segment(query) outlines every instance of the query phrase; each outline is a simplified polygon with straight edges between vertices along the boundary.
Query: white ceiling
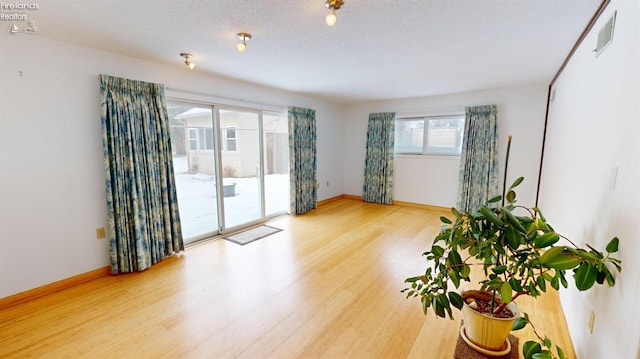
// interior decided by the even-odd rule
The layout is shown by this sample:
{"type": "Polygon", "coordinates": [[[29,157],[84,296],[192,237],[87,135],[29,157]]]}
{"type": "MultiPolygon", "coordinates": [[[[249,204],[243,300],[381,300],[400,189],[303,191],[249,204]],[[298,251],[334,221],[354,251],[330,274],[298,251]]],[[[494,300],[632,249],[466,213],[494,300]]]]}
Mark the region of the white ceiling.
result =
{"type": "Polygon", "coordinates": [[[328,12],[322,0],[42,0],[37,10],[28,11],[28,16],[37,22],[39,35],[182,67],[188,71],[178,53],[187,51],[194,53],[195,71],[216,74],[346,103],[368,100],[401,98],[465,92],[476,90],[549,83],[602,0],[347,0],[337,13],[338,21],[334,27],[328,27],[323,21],[328,12]],[[253,36],[244,54],[235,50],[236,32],[250,32],[253,36]]]}

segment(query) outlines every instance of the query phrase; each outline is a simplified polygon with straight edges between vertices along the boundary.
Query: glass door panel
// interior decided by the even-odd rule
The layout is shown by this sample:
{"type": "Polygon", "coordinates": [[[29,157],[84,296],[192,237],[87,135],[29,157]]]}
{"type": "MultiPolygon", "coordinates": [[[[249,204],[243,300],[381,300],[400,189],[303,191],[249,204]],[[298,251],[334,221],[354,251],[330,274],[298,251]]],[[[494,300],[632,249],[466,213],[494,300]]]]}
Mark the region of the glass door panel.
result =
{"type": "Polygon", "coordinates": [[[283,113],[264,113],[263,118],[263,150],[265,201],[265,212],[266,216],[272,216],[277,214],[288,213],[289,209],[289,155],[288,132],[288,122],[287,115],[283,113]]]}
{"type": "Polygon", "coordinates": [[[256,112],[226,109],[218,109],[218,116],[220,132],[221,164],[223,191],[224,225],[225,230],[258,221],[264,218],[262,202],[262,185],[260,173],[260,114],[256,112]]]}
{"type": "Polygon", "coordinates": [[[215,153],[212,108],[174,101],[167,101],[167,107],[169,116],[174,168],[183,237],[186,244],[207,237],[219,233],[216,179],[215,153]]]}

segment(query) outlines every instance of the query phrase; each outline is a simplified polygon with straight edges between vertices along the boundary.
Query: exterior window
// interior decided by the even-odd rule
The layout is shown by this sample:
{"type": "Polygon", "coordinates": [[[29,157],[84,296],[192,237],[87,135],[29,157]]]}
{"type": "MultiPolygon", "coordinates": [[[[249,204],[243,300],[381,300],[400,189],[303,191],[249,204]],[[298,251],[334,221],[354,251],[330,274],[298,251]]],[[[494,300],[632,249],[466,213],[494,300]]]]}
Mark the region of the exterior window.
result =
{"type": "Polygon", "coordinates": [[[227,127],[223,129],[224,140],[223,143],[223,151],[236,151],[237,149],[236,127],[227,127]]]}
{"type": "Polygon", "coordinates": [[[198,149],[197,142],[197,129],[195,128],[189,128],[188,131],[188,140],[189,150],[193,151],[198,149]]]}
{"type": "Polygon", "coordinates": [[[213,141],[213,128],[188,128],[188,136],[189,150],[193,151],[198,150],[214,150],[213,141]]]}
{"type": "Polygon", "coordinates": [[[460,155],[464,130],[464,124],[465,120],[464,115],[457,115],[453,116],[449,116],[410,118],[397,118],[395,121],[395,147],[394,152],[398,154],[452,155],[460,155]]]}

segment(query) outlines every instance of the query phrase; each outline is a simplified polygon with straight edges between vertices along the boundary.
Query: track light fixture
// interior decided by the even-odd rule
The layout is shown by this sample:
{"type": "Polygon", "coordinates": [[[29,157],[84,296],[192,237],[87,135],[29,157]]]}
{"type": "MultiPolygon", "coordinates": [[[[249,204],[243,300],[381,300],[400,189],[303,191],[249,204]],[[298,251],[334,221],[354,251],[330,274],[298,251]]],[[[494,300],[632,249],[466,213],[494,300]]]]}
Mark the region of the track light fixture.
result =
{"type": "Polygon", "coordinates": [[[184,58],[185,60],[184,62],[187,67],[191,70],[193,70],[195,67],[195,63],[191,61],[191,58],[194,56],[190,53],[186,53],[180,53],[180,56],[184,58]]]}
{"type": "Polygon", "coordinates": [[[332,13],[326,16],[325,21],[328,26],[332,26],[336,23],[337,19],[336,14],[336,10],[340,9],[344,2],[343,0],[326,0],[325,5],[326,9],[332,10],[332,13]]]}
{"type": "Polygon", "coordinates": [[[250,40],[252,39],[252,35],[248,33],[242,32],[241,32],[237,34],[237,38],[242,41],[236,45],[237,50],[240,52],[244,52],[246,49],[246,41],[250,40]]]}

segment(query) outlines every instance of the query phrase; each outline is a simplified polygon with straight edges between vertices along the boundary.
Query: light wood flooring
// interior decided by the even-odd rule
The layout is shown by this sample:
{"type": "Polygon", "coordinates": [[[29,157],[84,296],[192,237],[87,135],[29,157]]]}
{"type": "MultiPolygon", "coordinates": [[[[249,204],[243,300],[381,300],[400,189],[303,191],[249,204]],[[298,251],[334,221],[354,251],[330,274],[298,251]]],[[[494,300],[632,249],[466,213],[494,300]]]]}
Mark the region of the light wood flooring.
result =
{"type": "MultiPolygon", "coordinates": [[[[407,300],[401,292],[405,278],[423,272],[425,263],[420,254],[428,248],[439,227],[440,212],[426,209],[370,204],[351,199],[342,199],[325,205],[305,215],[280,217],[268,224],[284,230],[245,246],[218,239],[189,248],[181,257],[168,259],[144,272],[102,278],[0,311],[0,358],[381,358],[452,358],[461,317],[457,311],[455,321],[423,315],[418,299],[407,300]]],[[[571,358],[575,357],[556,292],[536,301],[518,300],[520,307],[529,313],[538,329],[562,347],[571,358]]],[[[533,334],[519,330],[520,345],[533,334]]]]}

